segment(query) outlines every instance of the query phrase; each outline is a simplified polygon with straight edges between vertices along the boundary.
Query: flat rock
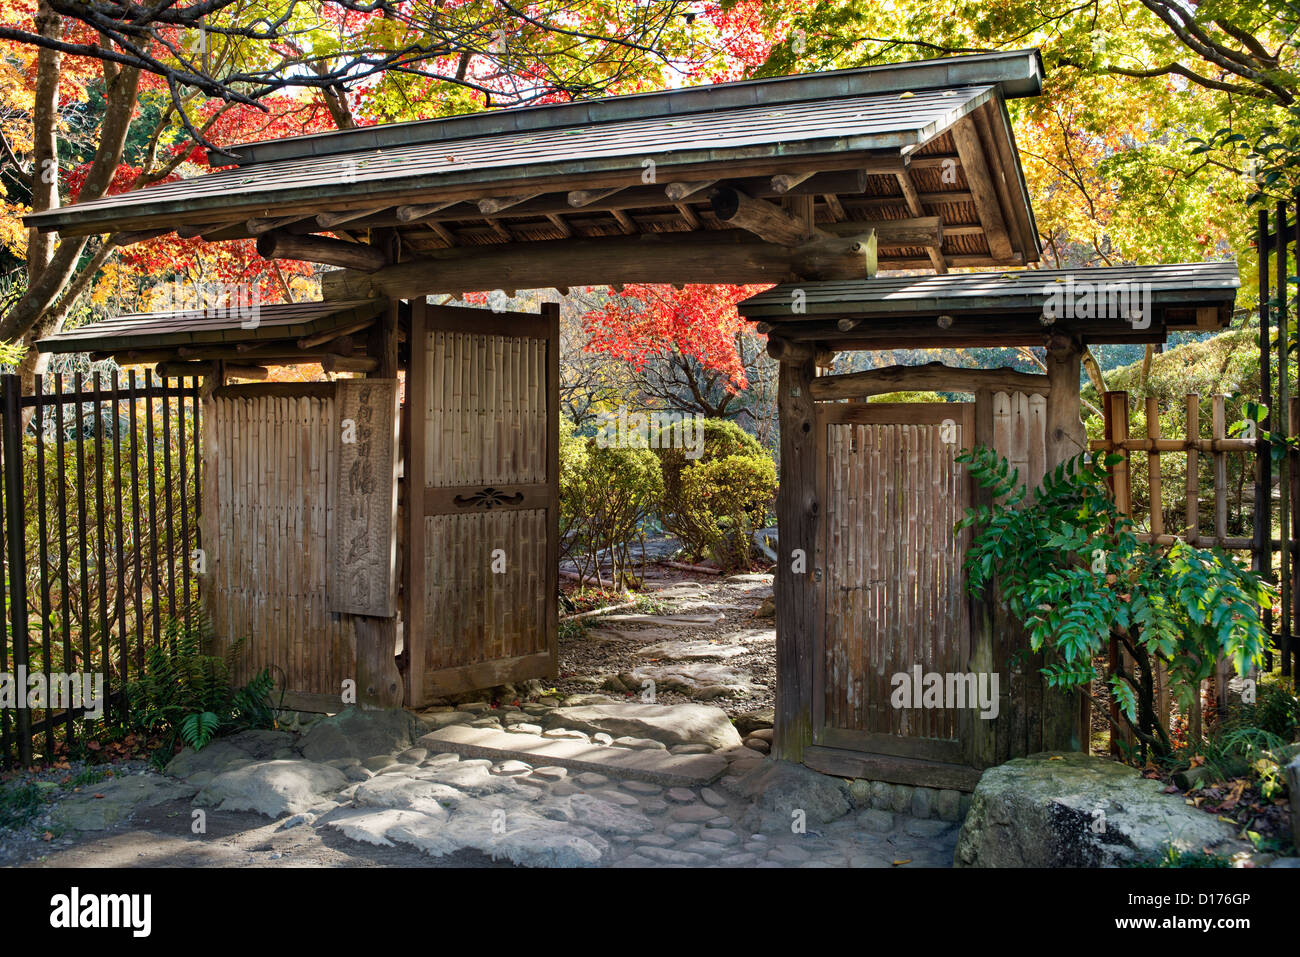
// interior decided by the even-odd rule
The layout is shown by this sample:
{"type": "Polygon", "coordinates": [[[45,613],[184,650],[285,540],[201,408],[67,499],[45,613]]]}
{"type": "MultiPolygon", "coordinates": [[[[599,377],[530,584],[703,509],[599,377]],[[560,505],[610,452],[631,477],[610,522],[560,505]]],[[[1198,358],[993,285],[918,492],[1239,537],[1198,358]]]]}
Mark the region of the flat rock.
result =
{"type": "Polygon", "coordinates": [[[1160,781],[1143,778],[1137,770],[1106,758],[1071,752],[1057,752],[1015,759],[983,772],[957,842],[954,867],[1011,867],[1114,866],[1161,857],[1170,846],[1182,851],[1204,851],[1229,856],[1250,847],[1235,840],[1236,826],[1218,820],[1216,816],[1185,804],[1181,794],[1166,794],[1160,781]]]}
{"type": "Polygon", "coordinates": [[[225,811],[251,811],[273,818],[299,813],[320,804],[322,800],[347,786],[347,778],[337,768],[307,760],[274,760],[255,763],[217,775],[194,799],[195,806],[210,807],[225,811]]]}
{"type": "Polygon", "coordinates": [[[555,710],[546,717],[547,727],[571,727],[591,733],[604,732],[616,737],[630,736],[657,740],[668,746],[695,743],[707,744],[715,750],[740,746],[740,736],[724,711],[718,708],[695,704],[666,705],[630,703],[607,704],[555,710]]]}
{"type": "Polygon", "coordinates": [[[673,662],[680,662],[715,659],[726,659],[746,654],[747,650],[743,645],[720,643],[704,640],[677,640],[655,643],[644,647],[635,652],[638,657],[673,662]]]}
{"type": "Polygon", "coordinates": [[[486,758],[491,763],[514,759],[536,767],[550,765],[567,768],[572,772],[591,772],[609,777],[630,778],[667,786],[696,786],[708,784],[717,779],[727,768],[726,761],[712,754],[698,755],[673,755],[661,750],[637,750],[607,747],[573,740],[551,739],[536,735],[455,726],[431,733],[420,739],[420,745],[433,752],[453,752],[469,758],[486,758]]]}
{"type": "Polygon", "coordinates": [[[717,662],[703,661],[688,661],[684,662],[638,666],[631,672],[639,687],[646,681],[652,681],[656,690],[674,692],[693,697],[748,696],[756,689],[750,673],[717,662]]]}
{"type": "Polygon", "coordinates": [[[79,793],[60,802],[50,813],[51,822],[59,826],[79,831],[91,831],[104,830],[129,817],[137,808],[154,806],[173,800],[192,798],[198,789],[195,785],[181,783],[157,774],[138,775],[118,776],[86,787],[79,793]]]}

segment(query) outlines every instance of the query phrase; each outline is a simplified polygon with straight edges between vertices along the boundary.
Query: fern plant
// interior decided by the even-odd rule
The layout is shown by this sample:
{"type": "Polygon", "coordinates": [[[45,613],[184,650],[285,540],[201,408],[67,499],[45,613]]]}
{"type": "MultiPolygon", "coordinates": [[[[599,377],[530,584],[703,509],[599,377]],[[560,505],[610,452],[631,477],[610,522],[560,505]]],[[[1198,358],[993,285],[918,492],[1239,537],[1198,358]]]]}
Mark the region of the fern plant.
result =
{"type": "Polygon", "coordinates": [[[976,482],[991,494],[992,503],[969,508],[957,527],[975,529],[965,565],[973,594],[991,589],[1027,630],[1032,651],[1053,649],[1055,660],[1041,670],[1050,687],[1085,690],[1098,675],[1093,662],[1114,638],[1130,655],[1131,669],[1121,660],[1104,675],[1125,722],[1132,730],[1142,751],[1165,757],[1171,750],[1170,735],[1155,710],[1155,670],[1164,664],[1171,688],[1185,712],[1194,705],[1199,684],[1213,672],[1217,659],[1227,657],[1241,675],[1261,660],[1266,640],[1258,609],[1271,599],[1267,585],[1224,553],[1196,548],[1180,541],[1164,547],[1140,541],[1130,519],[1117,511],[1106,487],[1106,470],[1117,458],[1091,460],[1082,455],[1059,465],[1032,492],[1020,483],[1016,470],[986,447],[959,456],[976,482]]]}
{"type": "Polygon", "coordinates": [[[189,621],[174,618],[165,623],[161,642],[147,652],[142,676],[125,687],[133,721],[139,731],[164,735],[162,754],[170,754],[177,740],[199,751],[219,735],[250,728],[274,727],[273,680],[266,668],[241,687],[232,686],[231,673],[245,642],[234,642],[223,657],[206,653],[212,636],[209,622],[199,610],[192,610],[189,621]]]}

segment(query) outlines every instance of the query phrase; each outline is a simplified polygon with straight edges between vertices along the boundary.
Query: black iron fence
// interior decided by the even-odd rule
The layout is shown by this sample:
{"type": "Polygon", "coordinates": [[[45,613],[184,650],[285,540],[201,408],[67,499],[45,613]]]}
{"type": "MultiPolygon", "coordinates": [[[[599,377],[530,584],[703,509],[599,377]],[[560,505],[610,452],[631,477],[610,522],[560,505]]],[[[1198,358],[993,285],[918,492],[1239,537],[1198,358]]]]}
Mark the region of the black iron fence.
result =
{"type": "Polygon", "coordinates": [[[1265,414],[1259,426],[1270,441],[1261,442],[1256,468],[1254,522],[1254,568],[1279,586],[1278,616],[1265,609],[1265,624],[1270,631],[1283,675],[1294,678],[1300,667],[1300,644],[1295,640],[1300,632],[1300,565],[1297,544],[1300,540],[1300,446],[1300,405],[1293,394],[1300,375],[1296,362],[1295,317],[1297,255],[1300,251],[1300,216],[1295,215],[1298,203],[1278,202],[1273,210],[1259,209],[1257,231],[1259,318],[1260,401],[1265,414]]]}
{"type": "Polygon", "coordinates": [[[98,722],[126,717],[125,685],[142,669],[146,648],[161,642],[168,619],[187,617],[197,595],[200,439],[198,379],[163,380],[133,372],[126,376],[38,376],[33,395],[21,395],[18,376],[5,375],[0,383],[0,462],[2,466],[0,535],[3,539],[4,634],[0,634],[0,763],[7,767],[51,760],[95,735],[98,722]]]}

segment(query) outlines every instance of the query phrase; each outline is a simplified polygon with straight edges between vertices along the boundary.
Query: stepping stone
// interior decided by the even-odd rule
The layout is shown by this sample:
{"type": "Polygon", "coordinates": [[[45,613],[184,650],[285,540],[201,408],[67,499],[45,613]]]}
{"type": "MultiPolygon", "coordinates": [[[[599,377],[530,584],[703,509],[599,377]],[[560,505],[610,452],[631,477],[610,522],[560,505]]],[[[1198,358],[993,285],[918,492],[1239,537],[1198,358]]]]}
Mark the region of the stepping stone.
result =
{"type": "Polygon", "coordinates": [[[637,843],[643,846],[664,847],[672,847],[676,845],[677,841],[673,838],[665,834],[651,833],[637,838],[637,843]]]}
{"type": "Polygon", "coordinates": [[[751,853],[739,853],[725,856],[719,860],[719,865],[726,867],[733,868],[746,867],[752,865],[756,859],[755,855],[751,853]]]}
{"type": "Polygon", "coordinates": [[[675,745],[669,748],[670,753],[675,754],[708,754],[713,752],[712,748],[704,744],[692,743],[694,744],[685,744],[675,745]]]}
{"type": "Polygon", "coordinates": [[[512,759],[534,766],[560,766],[575,772],[591,772],[621,779],[639,780],[666,786],[703,786],[717,780],[727,768],[727,761],[714,754],[690,755],[672,755],[663,750],[639,750],[605,747],[571,739],[557,739],[519,732],[482,729],[456,725],[423,736],[418,743],[432,752],[450,752],[469,758],[486,758],[493,764],[512,759]]]}
{"type": "Polygon", "coordinates": [[[513,776],[526,774],[533,770],[528,764],[514,760],[508,760],[494,765],[490,770],[491,774],[499,776],[513,776]]]}
{"type": "Polygon", "coordinates": [[[378,755],[368,758],[362,762],[362,767],[377,773],[385,768],[397,764],[396,758],[390,754],[385,755],[378,755]]]}
{"type": "Polygon", "coordinates": [[[583,793],[579,787],[567,780],[561,780],[552,785],[550,789],[550,794],[556,797],[566,797],[578,794],[583,793]]]}
{"type": "Polygon", "coordinates": [[[592,743],[604,746],[611,746],[613,743],[613,738],[608,734],[604,732],[599,732],[591,736],[592,743]]]}
{"type": "Polygon", "coordinates": [[[716,828],[729,829],[733,823],[730,817],[724,816],[720,816],[710,819],[706,822],[709,827],[716,828]]]}
{"type": "Polygon", "coordinates": [[[668,801],[679,804],[693,804],[697,799],[696,794],[689,789],[678,787],[674,787],[669,790],[665,796],[668,801]]]}
{"type": "Polygon", "coordinates": [[[419,764],[424,761],[428,754],[427,749],[417,747],[408,749],[398,754],[396,759],[398,762],[410,764],[419,764]]]}
{"type": "Polygon", "coordinates": [[[593,772],[583,772],[575,775],[573,779],[579,786],[590,788],[596,788],[607,784],[610,780],[606,776],[593,772]]]}
{"type": "Polygon", "coordinates": [[[654,799],[642,802],[641,806],[644,813],[648,815],[655,816],[661,815],[667,812],[670,806],[658,799],[654,799]]]}
{"type": "Polygon", "coordinates": [[[544,766],[533,769],[533,775],[548,781],[558,781],[568,776],[568,769],[556,766],[544,766]]]}
{"type": "Polygon", "coordinates": [[[717,818],[716,810],[700,804],[674,807],[668,814],[674,821],[685,822],[699,822],[712,821],[717,818]]]}
{"type": "Polygon", "coordinates": [[[617,791],[610,789],[603,789],[592,792],[592,796],[620,806],[629,808],[640,806],[640,802],[633,796],[617,791]]]}
{"type": "Polygon", "coordinates": [[[661,742],[652,739],[624,736],[610,741],[610,744],[616,747],[637,750],[667,750],[666,746],[661,742]]]}
{"type": "Polygon", "coordinates": [[[542,732],[542,736],[546,738],[557,739],[569,739],[582,741],[586,742],[590,740],[589,736],[583,732],[569,729],[559,728],[553,728],[542,732]]]}
{"type": "Polygon", "coordinates": [[[510,733],[529,734],[540,736],[542,733],[542,729],[540,725],[523,722],[519,722],[508,727],[504,730],[510,733]]]}
{"type": "Polygon", "coordinates": [[[723,846],[731,846],[739,843],[740,839],[739,835],[734,831],[727,829],[709,827],[702,830],[699,836],[701,841],[711,842],[723,846]]]}
{"type": "Polygon", "coordinates": [[[481,714],[491,709],[490,703],[483,701],[465,703],[457,706],[458,710],[475,714],[481,714]]]}
{"type": "Polygon", "coordinates": [[[675,822],[668,825],[664,828],[664,834],[673,839],[678,841],[693,838],[701,831],[700,824],[687,822],[675,822]]]}
{"type": "Polygon", "coordinates": [[[681,843],[678,847],[682,852],[696,853],[708,857],[715,858],[719,858],[726,854],[726,849],[719,845],[705,842],[700,840],[694,840],[681,843]]]}
{"type": "Polygon", "coordinates": [[[625,790],[634,794],[651,796],[660,794],[664,790],[661,786],[647,782],[633,780],[621,782],[620,786],[625,790]]]}
{"type": "Polygon", "coordinates": [[[712,789],[705,787],[700,792],[700,798],[707,804],[713,807],[718,808],[726,807],[729,803],[727,799],[712,789]]]}
{"type": "Polygon", "coordinates": [[[654,615],[616,614],[601,617],[600,621],[604,624],[633,625],[658,625],[670,627],[695,628],[715,625],[725,621],[725,614],[684,615],[660,616],[654,615]]]}

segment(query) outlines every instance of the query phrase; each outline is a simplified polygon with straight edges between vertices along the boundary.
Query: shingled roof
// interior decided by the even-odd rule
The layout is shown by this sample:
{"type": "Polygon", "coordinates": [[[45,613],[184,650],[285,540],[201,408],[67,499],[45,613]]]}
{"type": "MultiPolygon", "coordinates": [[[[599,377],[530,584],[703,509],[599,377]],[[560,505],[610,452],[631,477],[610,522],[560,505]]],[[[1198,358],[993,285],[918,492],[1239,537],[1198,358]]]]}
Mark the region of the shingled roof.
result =
{"type": "MultiPolygon", "coordinates": [[[[211,240],[329,234],[368,245],[376,257],[359,272],[459,249],[663,234],[700,234],[703,241],[739,231],[713,201],[720,188],[772,203],[822,236],[854,236],[874,228],[880,269],[1024,265],[1039,260],[1037,234],[1004,100],[1039,92],[1042,66],[1035,50],[934,60],[499,111],[296,138],[233,148],[234,168],[29,215],[27,224],[65,234],[170,232],[211,240]]],[[[781,270],[755,269],[742,276],[719,273],[716,282],[781,280],[781,270]]],[[[283,245],[264,239],[263,254],[308,259],[283,245]]],[[[566,285],[619,281],[619,275],[586,279],[584,274],[566,285]]],[[[344,294],[395,293],[379,284],[370,290],[351,287],[344,294]]],[[[512,286],[552,285],[528,278],[512,286]]]]}

